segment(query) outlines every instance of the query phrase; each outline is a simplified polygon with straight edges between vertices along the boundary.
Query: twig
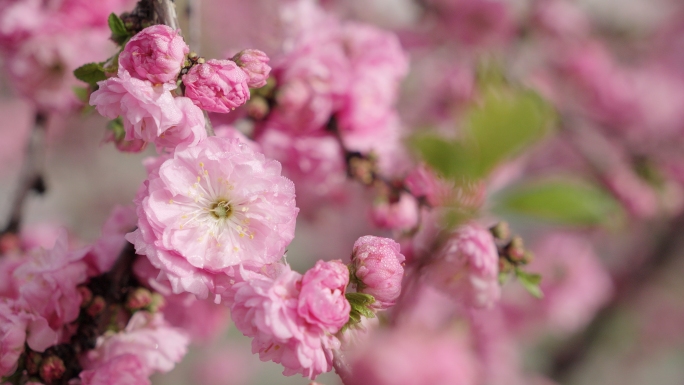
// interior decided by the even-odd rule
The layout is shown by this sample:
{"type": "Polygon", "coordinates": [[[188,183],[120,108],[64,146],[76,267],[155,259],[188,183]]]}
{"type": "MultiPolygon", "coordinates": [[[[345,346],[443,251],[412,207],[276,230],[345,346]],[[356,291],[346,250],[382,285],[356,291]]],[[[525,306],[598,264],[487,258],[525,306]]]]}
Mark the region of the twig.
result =
{"type": "Polygon", "coordinates": [[[343,384],[348,385],[352,385],[351,378],[351,370],[345,360],[344,354],[341,350],[335,349],[337,350],[333,350],[333,366],[336,372],[342,381],[343,384]]]}
{"type": "Polygon", "coordinates": [[[207,133],[207,136],[215,136],[215,132],[214,131],[213,126],[210,119],[207,111],[203,111],[205,119],[205,129],[207,133]]]}
{"type": "Polygon", "coordinates": [[[587,353],[591,351],[609,326],[616,313],[641,291],[653,276],[660,272],[671,261],[680,255],[678,251],[682,245],[680,241],[681,235],[684,230],[684,214],[680,214],[669,223],[668,230],[660,239],[647,257],[640,263],[635,264],[631,270],[621,275],[615,279],[615,297],[597,315],[588,327],[565,347],[556,354],[548,371],[548,375],[559,383],[563,383],[570,375],[587,357],[587,353]]]}
{"type": "Polygon", "coordinates": [[[18,186],[10,210],[9,220],[5,227],[0,233],[2,235],[9,233],[16,233],[19,231],[24,204],[30,192],[34,191],[40,194],[44,193],[46,189],[43,176],[44,162],[45,134],[46,129],[47,117],[45,113],[38,111],[35,115],[34,126],[26,146],[23,164],[20,172],[18,186]]]}
{"type": "Polygon", "coordinates": [[[185,8],[185,12],[188,22],[188,42],[193,52],[200,53],[201,51],[201,0],[188,0],[185,8]]]}

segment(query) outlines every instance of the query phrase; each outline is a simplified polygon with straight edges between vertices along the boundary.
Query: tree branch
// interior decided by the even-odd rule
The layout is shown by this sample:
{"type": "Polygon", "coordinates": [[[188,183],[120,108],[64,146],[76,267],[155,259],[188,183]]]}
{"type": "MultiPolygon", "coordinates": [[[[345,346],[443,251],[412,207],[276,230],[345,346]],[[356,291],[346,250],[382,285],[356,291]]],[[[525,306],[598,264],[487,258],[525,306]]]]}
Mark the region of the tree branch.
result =
{"type": "Polygon", "coordinates": [[[333,366],[336,372],[342,381],[343,384],[347,385],[351,385],[351,370],[345,361],[344,353],[340,350],[336,349],[337,350],[333,350],[333,366]]]}
{"type": "Polygon", "coordinates": [[[585,361],[589,352],[593,349],[607,329],[616,314],[649,283],[649,281],[672,261],[679,256],[678,252],[682,246],[681,235],[684,230],[684,213],[670,221],[666,232],[662,235],[649,254],[641,263],[636,263],[629,271],[615,278],[615,297],[597,315],[588,327],[555,355],[547,374],[558,383],[564,383],[572,373],[576,369],[585,361]]]}
{"type": "Polygon", "coordinates": [[[47,117],[45,113],[37,111],[35,115],[34,125],[29,139],[27,143],[23,162],[19,177],[18,187],[11,205],[10,210],[9,219],[4,229],[0,232],[0,236],[9,233],[17,233],[20,227],[23,209],[27,198],[30,192],[34,191],[40,194],[44,193],[46,189],[43,176],[44,172],[45,135],[46,131],[47,117]]]}

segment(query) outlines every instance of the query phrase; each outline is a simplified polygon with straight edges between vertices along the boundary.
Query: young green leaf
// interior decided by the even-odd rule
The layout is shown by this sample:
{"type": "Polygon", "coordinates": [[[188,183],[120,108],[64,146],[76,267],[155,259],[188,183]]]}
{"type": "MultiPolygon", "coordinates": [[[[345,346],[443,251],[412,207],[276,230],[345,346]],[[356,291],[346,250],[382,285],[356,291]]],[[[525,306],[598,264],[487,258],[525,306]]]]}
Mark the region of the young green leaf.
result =
{"type": "Polygon", "coordinates": [[[88,63],[74,70],[74,76],[78,79],[89,84],[94,85],[99,81],[105,80],[106,77],[102,63],[88,63]]]}
{"type": "Polygon", "coordinates": [[[599,188],[586,182],[575,180],[553,178],[527,182],[502,193],[497,210],[511,213],[518,214],[570,225],[595,225],[613,222],[622,216],[620,205],[606,192],[599,188]]]}
{"type": "Polygon", "coordinates": [[[540,299],[543,298],[543,294],[539,286],[542,278],[541,275],[528,273],[520,269],[516,269],[515,272],[516,276],[519,281],[528,292],[535,297],[540,299]]]}
{"type": "Polygon", "coordinates": [[[124,23],[120,17],[114,13],[111,13],[108,19],[108,24],[111,31],[112,32],[111,39],[118,44],[121,45],[131,36],[130,32],[127,30],[124,23]]]}

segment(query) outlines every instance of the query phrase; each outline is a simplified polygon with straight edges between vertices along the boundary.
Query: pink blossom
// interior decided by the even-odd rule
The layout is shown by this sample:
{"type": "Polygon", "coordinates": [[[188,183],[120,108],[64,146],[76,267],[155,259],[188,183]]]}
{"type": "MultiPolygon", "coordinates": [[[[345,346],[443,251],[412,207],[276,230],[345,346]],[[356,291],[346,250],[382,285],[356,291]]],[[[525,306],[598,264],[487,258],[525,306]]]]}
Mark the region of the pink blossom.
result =
{"type": "Polygon", "coordinates": [[[141,370],[147,377],[156,372],[165,373],[171,371],[175,366],[186,355],[189,339],[183,330],[169,326],[161,314],[153,314],[143,311],[138,311],[132,316],[125,329],[119,333],[109,334],[99,337],[95,349],[87,353],[84,366],[88,369],[95,369],[119,356],[131,354],[137,356],[142,366],[141,370]]]}
{"type": "Polygon", "coordinates": [[[282,163],[284,175],[291,179],[298,188],[297,205],[307,212],[311,212],[321,205],[327,204],[331,201],[343,199],[344,193],[344,185],[347,179],[345,162],[342,150],[334,137],[330,136],[292,136],[279,130],[269,129],[257,138],[257,142],[261,145],[265,154],[276,159],[282,163]]]}
{"type": "Polygon", "coordinates": [[[175,292],[189,291],[205,299],[211,293],[218,294],[229,280],[227,275],[235,265],[242,263],[261,265],[279,260],[294,235],[295,222],[298,210],[295,206],[293,183],[280,175],[281,169],[279,162],[267,159],[236,140],[211,137],[194,147],[180,146],[171,157],[155,162],[149,171],[149,177],[137,196],[138,229],[127,237],[136,247],[138,253],[147,255],[150,260],[171,282],[175,292]]]}
{"type": "Polygon", "coordinates": [[[151,384],[146,370],[140,359],[134,354],[124,354],[115,357],[92,370],[85,370],[79,375],[81,380],[82,385],[147,385],[151,384]]]}
{"type": "Polygon", "coordinates": [[[43,33],[32,36],[3,58],[10,83],[19,94],[29,100],[43,110],[62,113],[82,104],[76,97],[73,88],[85,85],[75,78],[71,71],[86,63],[99,61],[110,54],[108,46],[101,43],[110,35],[106,29],[88,29],[86,30],[68,30],[57,33],[47,30],[43,33]]]}
{"type": "Polygon", "coordinates": [[[340,103],[341,99],[349,85],[350,74],[349,63],[345,56],[344,50],[339,41],[337,23],[331,23],[309,31],[298,38],[293,49],[288,52],[274,68],[274,75],[278,84],[277,103],[269,118],[281,130],[298,133],[309,133],[323,129],[340,103]]]}
{"type": "Polygon", "coordinates": [[[358,291],[371,295],[375,298],[375,302],[372,306],[378,309],[386,309],[394,305],[401,292],[401,286],[404,273],[403,263],[406,259],[400,252],[400,245],[391,239],[372,236],[363,236],[355,242],[352,255],[352,261],[355,277],[359,280],[358,291]]]}
{"type": "Polygon", "coordinates": [[[148,80],[154,84],[165,83],[175,83],[182,67],[186,56],[189,52],[189,47],[185,43],[180,33],[165,25],[160,24],[145,28],[130,39],[119,56],[119,65],[133,76],[143,80],[148,80]]]}
{"type": "Polygon", "coordinates": [[[9,303],[4,301],[0,301],[0,377],[8,376],[16,370],[19,357],[24,352],[24,348],[26,337],[26,319],[17,312],[15,307],[9,303]]]}
{"type": "Polygon", "coordinates": [[[231,59],[248,75],[248,85],[252,88],[258,88],[263,87],[266,83],[270,74],[271,68],[268,64],[269,60],[268,56],[264,52],[254,49],[248,49],[240,52],[231,59]]]}
{"type": "Polygon", "coordinates": [[[345,94],[341,108],[337,115],[339,126],[344,135],[372,131],[382,126],[392,111],[398,95],[399,84],[408,71],[408,57],[403,51],[398,39],[394,34],[380,30],[374,27],[358,23],[345,23],[341,30],[341,42],[345,48],[345,52],[351,67],[351,82],[345,94]]]}
{"type": "Polygon", "coordinates": [[[404,329],[398,328],[391,332],[379,333],[370,340],[365,349],[355,355],[352,362],[352,377],[350,383],[357,385],[474,385],[478,383],[478,375],[476,362],[466,343],[462,337],[445,332],[433,334],[413,329],[404,329]]]}
{"type": "Polygon", "coordinates": [[[31,312],[43,317],[48,321],[50,328],[56,331],[65,324],[74,321],[78,316],[80,310],[81,296],[75,287],[86,281],[86,265],[82,260],[86,250],[74,251],[68,251],[66,231],[57,240],[52,250],[33,253],[28,260],[14,271],[14,277],[18,283],[20,303],[24,304],[31,312]]]}
{"type": "Polygon", "coordinates": [[[313,379],[319,374],[332,370],[332,349],[339,348],[339,340],[326,332],[317,325],[308,323],[298,312],[302,276],[285,265],[266,266],[260,273],[241,269],[238,282],[233,286],[233,297],[231,301],[231,314],[237,329],[247,336],[254,338],[252,342],[252,352],[257,353],[263,361],[270,360],[285,366],[284,375],[301,374],[313,379]]]}
{"type": "Polygon", "coordinates": [[[195,65],[182,78],[185,89],[185,95],[191,99],[197,105],[203,109],[212,112],[227,113],[245,103],[250,97],[248,82],[248,76],[235,62],[228,60],[219,60],[211,59],[204,63],[195,65]]]}
{"type": "Polygon", "coordinates": [[[498,253],[493,237],[489,231],[474,223],[470,223],[462,226],[457,229],[437,254],[433,263],[427,270],[427,281],[451,295],[458,300],[470,306],[479,307],[490,307],[499,299],[501,292],[498,280],[498,253]]]}
{"type": "Polygon", "coordinates": [[[176,107],[182,112],[182,119],[177,125],[173,125],[155,140],[155,144],[158,148],[167,148],[172,149],[181,144],[185,144],[188,146],[194,146],[207,137],[205,125],[205,118],[202,110],[198,107],[187,97],[176,97],[174,100],[176,107]]]}
{"type": "Polygon", "coordinates": [[[410,230],[414,228],[418,225],[419,215],[419,208],[417,200],[410,194],[402,193],[397,202],[389,203],[391,202],[383,201],[374,204],[371,213],[371,217],[375,225],[382,228],[400,230],[410,230]]]}
{"type": "Polygon", "coordinates": [[[318,260],[314,267],[306,272],[303,277],[299,299],[298,312],[308,323],[318,326],[330,333],[336,333],[349,321],[350,305],[345,296],[346,288],[349,282],[349,269],[339,261],[322,261],[318,260]]]}
{"type": "Polygon", "coordinates": [[[98,83],[99,89],[91,94],[90,104],[96,108],[100,114],[111,119],[121,116],[123,120],[126,133],[125,140],[141,139],[152,143],[163,133],[170,128],[179,124],[183,118],[183,114],[176,104],[170,91],[176,88],[176,84],[165,84],[154,86],[149,81],[132,78],[127,70],[120,69],[117,77],[113,77],[98,83]]]}
{"type": "Polygon", "coordinates": [[[214,127],[215,136],[234,140],[232,139],[236,139],[251,149],[255,152],[263,152],[262,148],[258,143],[251,139],[234,127],[230,125],[220,125],[214,127]]]}

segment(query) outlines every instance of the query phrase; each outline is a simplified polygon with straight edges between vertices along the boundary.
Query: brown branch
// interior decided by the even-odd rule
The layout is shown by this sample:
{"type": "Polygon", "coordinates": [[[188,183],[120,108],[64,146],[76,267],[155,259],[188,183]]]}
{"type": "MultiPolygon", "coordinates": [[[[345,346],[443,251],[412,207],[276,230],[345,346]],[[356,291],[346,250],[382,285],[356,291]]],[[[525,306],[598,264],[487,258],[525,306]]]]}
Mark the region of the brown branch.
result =
{"type": "Polygon", "coordinates": [[[654,246],[650,253],[641,263],[637,263],[627,272],[615,278],[615,297],[597,315],[587,328],[572,340],[553,357],[552,363],[548,371],[548,375],[559,383],[564,383],[570,376],[587,358],[588,353],[592,350],[610,325],[616,314],[649,283],[651,279],[665,268],[673,260],[679,255],[678,251],[682,245],[681,235],[684,230],[684,213],[670,221],[667,231],[663,234],[654,246]]]}
{"type": "Polygon", "coordinates": [[[20,172],[18,186],[13,200],[10,209],[9,219],[4,229],[0,232],[0,236],[9,233],[17,233],[20,227],[23,209],[30,192],[34,191],[40,194],[44,193],[46,189],[43,176],[44,172],[45,135],[46,131],[47,117],[45,113],[38,111],[35,115],[34,126],[27,143],[22,167],[20,172]]]}

